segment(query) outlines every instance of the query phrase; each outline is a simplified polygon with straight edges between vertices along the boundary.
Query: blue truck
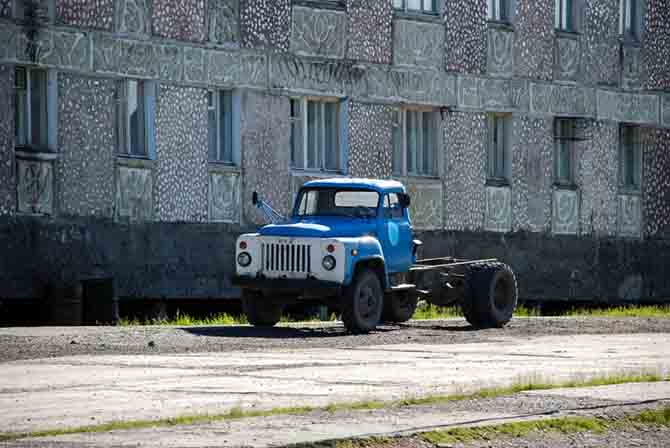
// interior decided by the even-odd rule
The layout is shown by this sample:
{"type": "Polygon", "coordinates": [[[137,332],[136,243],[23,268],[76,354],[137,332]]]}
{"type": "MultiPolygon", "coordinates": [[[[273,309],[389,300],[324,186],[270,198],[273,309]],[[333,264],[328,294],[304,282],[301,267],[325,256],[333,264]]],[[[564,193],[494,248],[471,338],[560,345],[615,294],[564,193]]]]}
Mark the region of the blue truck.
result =
{"type": "Polygon", "coordinates": [[[417,259],[422,243],[414,237],[409,213],[410,197],[402,183],[391,180],[336,178],[306,182],[299,190],[290,217],[284,218],[254,192],[252,201],[266,216],[271,223],[260,228],[258,232],[240,235],[236,243],[236,275],[233,282],[241,288],[243,309],[250,324],[257,326],[272,326],[279,322],[284,306],[298,303],[320,303],[338,311],[347,330],[356,334],[370,332],[383,322],[403,322],[411,319],[420,298],[439,306],[460,305],[468,322],[476,328],[501,327],[510,320],[517,303],[517,281],[511,268],[495,259],[465,260],[448,257],[417,259]]]}

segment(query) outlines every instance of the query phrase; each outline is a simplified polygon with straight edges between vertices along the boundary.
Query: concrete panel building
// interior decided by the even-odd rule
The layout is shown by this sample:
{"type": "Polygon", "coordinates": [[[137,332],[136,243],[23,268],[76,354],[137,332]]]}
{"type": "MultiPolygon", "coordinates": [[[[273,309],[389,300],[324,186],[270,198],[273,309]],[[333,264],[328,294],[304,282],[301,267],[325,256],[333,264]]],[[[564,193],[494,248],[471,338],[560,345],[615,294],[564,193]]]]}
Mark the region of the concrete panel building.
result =
{"type": "Polygon", "coordinates": [[[307,180],[327,176],[394,178],[405,182],[412,196],[412,219],[429,255],[453,254],[462,257],[500,257],[517,270],[522,300],[670,300],[670,0],[0,0],[0,301],[42,299],[53,285],[73,284],[92,276],[113,276],[120,298],[209,298],[236,297],[231,281],[235,237],[263,222],[249,200],[254,190],[286,214],[297,190],[307,180]]]}

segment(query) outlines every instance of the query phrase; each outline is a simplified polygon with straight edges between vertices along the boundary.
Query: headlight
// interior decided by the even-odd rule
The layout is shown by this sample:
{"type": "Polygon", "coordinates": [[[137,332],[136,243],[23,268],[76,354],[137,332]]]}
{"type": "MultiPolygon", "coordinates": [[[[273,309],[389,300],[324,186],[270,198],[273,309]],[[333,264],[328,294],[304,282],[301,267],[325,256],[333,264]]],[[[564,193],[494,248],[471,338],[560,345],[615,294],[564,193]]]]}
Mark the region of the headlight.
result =
{"type": "Polygon", "coordinates": [[[330,271],[334,269],[336,265],[336,261],[334,257],[329,255],[323,258],[322,263],[323,268],[329,271],[330,271]]]}
{"type": "Polygon", "coordinates": [[[248,267],[251,263],[252,259],[249,253],[245,252],[242,252],[238,255],[237,260],[238,264],[243,267],[248,267]]]}

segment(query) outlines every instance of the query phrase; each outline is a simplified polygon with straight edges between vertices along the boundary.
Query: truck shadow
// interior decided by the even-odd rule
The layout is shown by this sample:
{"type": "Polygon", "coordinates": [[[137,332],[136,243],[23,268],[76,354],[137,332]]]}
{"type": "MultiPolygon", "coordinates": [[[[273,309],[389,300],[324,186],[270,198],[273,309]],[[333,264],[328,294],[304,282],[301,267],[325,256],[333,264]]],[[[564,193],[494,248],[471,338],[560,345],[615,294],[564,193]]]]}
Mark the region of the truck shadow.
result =
{"type": "Polygon", "coordinates": [[[372,337],[383,334],[412,330],[454,332],[473,332],[478,330],[467,324],[463,325],[443,324],[417,325],[411,324],[382,325],[368,335],[350,335],[342,325],[314,326],[269,327],[235,326],[213,326],[191,327],[180,327],[181,330],[197,336],[241,338],[265,338],[269,339],[312,338],[355,337],[372,337]]]}

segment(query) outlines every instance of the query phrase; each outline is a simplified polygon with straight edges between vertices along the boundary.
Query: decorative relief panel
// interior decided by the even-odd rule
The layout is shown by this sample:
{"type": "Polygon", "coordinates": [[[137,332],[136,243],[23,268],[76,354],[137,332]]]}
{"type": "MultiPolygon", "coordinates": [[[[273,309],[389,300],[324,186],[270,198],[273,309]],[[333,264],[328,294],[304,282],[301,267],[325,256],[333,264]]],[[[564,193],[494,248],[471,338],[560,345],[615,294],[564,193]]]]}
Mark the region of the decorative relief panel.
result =
{"type": "Polygon", "coordinates": [[[294,6],[290,45],[291,52],[299,55],[344,58],[347,39],[346,29],[347,23],[346,13],[338,11],[324,10],[294,6]]]}
{"type": "Polygon", "coordinates": [[[374,66],[367,69],[365,78],[352,86],[351,94],[374,99],[390,99],[418,103],[443,105],[456,104],[456,78],[441,71],[431,70],[412,70],[395,67],[388,68],[380,66],[374,66]]]}
{"type": "Polygon", "coordinates": [[[207,3],[208,10],[207,17],[207,38],[209,42],[220,44],[228,42],[239,42],[239,0],[209,0],[207,3]]]}
{"type": "Polygon", "coordinates": [[[537,114],[593,117],[596,113],[596,92],[594,89],[568,86],[562,86],[547,84],[531,83],[530,88],[530,111],[537,114]]]}
{"type": "Polygon", "coordinates": [[[490,111],[528,111],[529,107],[529,103],[528,82],[521,80],[512,80],[466,77],[458,77],[458,107],[463,108],[484,109],[490,111]]]}
{"type": "Polygon", "coordinates": [[[0,0],[0,17],[6,18],[11,17],[12,7],[12,1],[14,0],[0,0]]]}
{"type": "Polygon", "coordinates": [[[94,37],[93,67],[95,71],[102,73],[135,75],[147,78],[161,78],[172,81],[177,81],[181,79],[182,73],[181,47],[170,45],[160,45],[147,41],[130,40],[114,38],[110,36],[102,35],[94,37]]]}
{"type": "Polygon", "coordinates": [[[639,196],[629,195],[619,195],[618,208],[618,230],[619,236],[639,238],[641,235],[642,223],[641,200],[639,196]]]}
{"type": "Polygon", "coordinates": [[[659,96],[655,95],[638,94],[598,90],[597,94],[598,112],[598,118],[601,119],[635,123],[659,123],[660,119],[659,115],[660,103],[659,96]]]}
{"type": "Polygon", "coordinates": [[[413,20],[396,20],[394,23],[393,60],[393,65],[403,65],[433,67],[441,67],[444,54],[445,28],[443,24],[417,22],[413,20]]]}
{"type": "Polygon", "coordinates": [[[485,229],[494,232],[507,232],[511,231],[512,222],[511,211],[511,188],[507,187],[486,187],[486,208],[485,229]]]}
{"type": "Polygon", "coordinates": [[[576,81],[579,75],[581,58],[581,51],[580,40],[570,37],[556,37],[555,64],[555,79],[563,80],[576,81]]]}
{"type": "Polygon", "coordinates": [[[403,181],[411,198],[410,212],[410,216],[412,224],[415,229],[428,230],[433,230],[442,229],[443,225],[443,189],[441,181],[425,182],[408,179],[404,179],[403,181]]]}
{"type": "Polygon", "coordinates": [[[621,81],[622,87],[626,89],[632,89],[639,88],[640,84],[640,75],[641,51],[638,46],[624,45],[622,48],[623,55],[622,53],[621,81]]]}
{"type": "Polygon", "coordinates": [[[240,177],[238,173],[219,173],[211,172],[209,176],[209,211],[210,221],[229,222],[237,223],[240,219],[240,177]]]}
{"type": "Polygon", "coordinates": [[[153,203],[153,186],[152,171],[147,169],[119,166],[117,174],[116,199],[117,217],[129,219],[133,221],[143,221],[152,219],[153,203]]]}
{"type": "Polygon", "coordinates": [[[51,162],[43,161],[17,159],[17,182],[18,204],[18,211],[24,213],[49,214],[53,214],[53,166],[51,162]]]}
{"type": "Polygon", "coordinates": [[[571,190],[562,190],[558,189],[554,191],[553,202],[553,210],[552,229],[554,234],[569,234],[576,235],[579,231],[579,192],[571,190]]]}
{"type": "Polygon", "coordinates": [[[115,27],[116,32],[131,34],[149,34],[150,28],[150,13],[149,4],[150,0],[119,0],[116,2],[115,27]]]}
{"type": "Polygon", "coordinates": [[[509,77],[513,76],[513,61],[514,31],[493,27],[488,27],[488,45],[487,58],[488,74],[492,76],[498,76],[509,77]]]}
{"type": "MultiPolygon", "coordinates": [[[[16,59],[20,61],[37,61],[38,64],[63,68],[82,70],[88,70],[90,66],[90,37],[84,33],[64,31],[44,30],[39,32],[36,40],[30,42],[26,33],[17,30],[13,39],[16,59]]],[[[8,47],[7,52],[13,52],[8,47]]]]}

